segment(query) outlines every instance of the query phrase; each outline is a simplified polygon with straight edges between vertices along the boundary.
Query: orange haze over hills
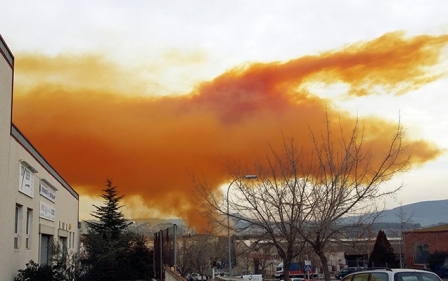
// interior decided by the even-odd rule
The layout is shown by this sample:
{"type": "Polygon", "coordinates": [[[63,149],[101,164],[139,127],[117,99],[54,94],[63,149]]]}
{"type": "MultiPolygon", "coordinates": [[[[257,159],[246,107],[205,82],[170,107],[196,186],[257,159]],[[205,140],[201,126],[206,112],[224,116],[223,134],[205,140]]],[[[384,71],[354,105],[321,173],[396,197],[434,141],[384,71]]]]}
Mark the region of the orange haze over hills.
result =
{"type": "MultiPolygon", "coordinates": [[[[307,87],[316,83],[344,83],[347,87],[346,96],[350,98],[373,94],[404,94],[439,78],[442,74],[436,72],[442,50],[448,44],[448,36],[420,36],[407,38],[400,32],[386,34],[371,41],[353,44],[340,49],[297,58],[285,62],[255,63],[231,69],[212,80],[201,83],[190,93],[184,95],[162,96],[142,94],[141,87],[145,82],[133,72],[107,60],[100,55],[79,55],[63,54],[53,57],[36,54],[16,54],[16,78],[13,121],[41,153],[80,194],[94,196],[101,194],[106,178],[111,178],[121,194],[128,196],[139,195],[146,206],[165,214],[178,216],[197,226],[201,220],[195,207],[197,199],[192,193],[191,172],[203,174],[209,184],[217,189],[228,181],[225,167],[229,159],[251,164],[267,153],[268,143],[278,148],[282,141],[282,134],[293,135],[305,151],[314,149],[309,138],[309,126],[315,133],[324,130],[326,113],[333,121],[331,126],[353,126],[357,117],[336,108],[331,102],[316,95],[307,87]]],[[[365,127],[365,134],[374,149],[381,151],[397,128],[397,124],[377,117],[359,120],[365,127]]],[[[411,164],[423,164],[440,156],[441,150],[429,142],[407,136],[406,142],[412,155],[411,164]]]]}

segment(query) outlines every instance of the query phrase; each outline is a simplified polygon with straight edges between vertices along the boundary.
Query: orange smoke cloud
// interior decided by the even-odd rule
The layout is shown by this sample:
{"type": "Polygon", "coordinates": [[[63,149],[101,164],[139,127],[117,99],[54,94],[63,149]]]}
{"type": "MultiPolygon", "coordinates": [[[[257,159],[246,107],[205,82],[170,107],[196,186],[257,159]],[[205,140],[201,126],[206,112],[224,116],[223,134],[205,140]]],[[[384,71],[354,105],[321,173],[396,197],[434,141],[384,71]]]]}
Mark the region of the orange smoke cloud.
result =
{"type": "MultiPolygon", "coordinates": [[[[369,90],[380,88],[393,94],[402,94],[437,79],[439,74],[431,74],[428,69],[437,65],[442,48],[448,43],[448,36],[419,36],[407,39],[400,33],[390,33],[371,41],[354,44],[341,49],[281,62],[253,64],[230,70],[210,81],[201,83],[191,93],[180,96],[147,96],[140,92],[146,82],[139,79],[138,74],[95,55],[46,57],[33,54],[16,56],[16,79],[13,120],[43,155],[79,193],[96,196],[100,194],[106,178],[112,178],[121,194],[141,196],[145,205],[166,214],[179,216],[194,225],[201,221],[195,207],[197,198],[193,196],[190,171],[203,173],[210,185],[217,188],[227,180],[225,165],[228,159],[238,159],[247,163],[255,163],[256,159],[266,153],[267,143],[281,145],[282,133],[297,135],[300,146],[306,150],[314,147],[308,137],[308,127],[322,132],[326,113],[352,127],[356,118],[339,110],[328,101],[320,98],[307,90],[306,83],[323,82],[328,84],[342,82],[349,86],[348,95],[358,96],[378,93],[369,90]]],[[[396,124],[378,119],[363,121],[369,141],[378,149],[389,140],[389,133],[396,131],[396,124]]],[[[407,143],[412,149],[414,164],[422,164],[438,156],[442,152],[427,141],[408,139],[407,143]]]]}

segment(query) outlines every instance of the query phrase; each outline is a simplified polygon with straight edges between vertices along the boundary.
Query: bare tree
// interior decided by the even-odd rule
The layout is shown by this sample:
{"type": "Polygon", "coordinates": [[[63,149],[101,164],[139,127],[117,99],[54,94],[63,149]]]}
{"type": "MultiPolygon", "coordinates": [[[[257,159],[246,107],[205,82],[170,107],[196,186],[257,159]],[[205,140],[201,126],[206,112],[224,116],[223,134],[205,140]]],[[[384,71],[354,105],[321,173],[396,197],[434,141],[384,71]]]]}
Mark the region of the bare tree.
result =
{"type": "Polygon", "coordinates": [[[233,252],[235,257],[234,259],[236,266],[240,271],[240,273],[247,274],[259,274],[263,271],[269,266],[273,256],[276,255],[276,251],[273,248],[271,244],[259,241],[259,237],[253,237],[249,235],[241,235],[235,239],[234,245],[235,250],[233,252]]]}
{"type": "Polygon", "coordinates": [[[212,243],[211,260],[211,266],[221,271],[223,271],[222,270],[227,259],[227,240],[226,238],[221,236],[215,235],[215,239],[213,240],[216,241],[212,243]]]}
{"type": "Polygon", "coordinates": [[[342,237],[351,230],[370,226],[380,214],[377,203],[380,198],[394,195],[402,186],[386,190],[380,188],[383,183],[391,179],[395,174],[406,171],[409,167],[409,156],[405,155],[405,147],[403,143],[404,131],[400,122],[387,145],[379,152],[374,153],[357,121],[348,135],[341,130],[338,135],[331,132],[328,117],[326,131],[317,136],[311,130],[311,134],[316,152],[308,165],[313,173],[309,175],[310,181],[303,184],[303,188],[300,192],[301,210],[302,218],[296,228],[302,238],[311,245],[320,259],[326,281],[330,279],[325,251],[330,240],[342,237]]]}
{"type": "Polygon", "coordinates": [[[364,131],[357,120],[348,131],[339,123],[339,131],[331,132],[332,124],[327,116],[325,131],[316,133],[309,127],[309,137],[313,144],[313,148],[306,150],[299,146],[293,137],[283,137],[283,148],[278,152],[273,146],[265,159],[257,162],[255,168],[259,179],[255,182],[238,179],[238,175],[244,174],[240,168],[234,173],[235,185],[232,197],[223,199],[228,201],[232,212],[228,212],[222,199],[210,190],[205,180],[196,183],[197,189],[207,202],[208,214],[217,217],[224,214],[239,220],[238,228],[258,234],[260,241],[269,241],[276,249],[284,264],[284,279],[289,280],[289,264],[300,255],[306,245],[310,246],[319,258],[326,280],[330,280],[326,251],[331,241],[344,237],[349,233],[357,229],[373,223],[380,213],[377,202],[385,196],[392,196],[400,189],[402,185],[386,190],[380,187],[397,173],[406,171],[409,167],[409,158],[405,153],[404,132],[400,122],[386,146],[375,147],[371,141],[364,136],[364,131]]]}
{"type": "Polygon", "coordinates": [[[268,243],[263,243],[263,240],[256,245],[253,246],[254,250],[254,259],[258,260],[258,262],[259,266],[263,273],[272,265],[272,261],[276,255],[277,253],[275,249],[271,243],[267,242],[268,243]]]}
{"type": "Polygon", "coordinates": [[[264,273],[266,272],[268,268],[273,266],[277,267],[277,264],[273,264],[273,261],[277,255],[277,252],[275,248],[269,241],[261,241],[254,245],[252,246],[253,250],[254,263],[257,263],[260,270],[264,273]]]}
{"type": "Polygon", "coordinates": [[[274,169],[274,162],[270,162],[272,169],[262,174],[262,165],[258,166],[259,170],[259,176],[266,174],[266,177],[261,177],[256,186],[250,184],[241,177],[235,177],[234,184],[234,190],[232,198],[224,198],[234,212],[227,212],[226,205],[222,200],[220,196],[214,193],[205,180],[199,181],[195,178],[195,185],[198,191],[206,201],[204,208],[207,212],[208,216],[217,218],[216,223],[225,226],[226,222],[222,215],[231,216],[237,223],[237,227],[232,229],[259,235],[253,235],[254,239],[253,245],[260,243],[269,243],[275,247],[279,256],[283,260],[284,266],[284,277],[287,281],[289,277],[289,265],[301,252],[304,245],[304,241],[299,235],[294,225],[298,224],[298,219],[300,219],[299,198],[295,196],[297,187],[293,184],[289,184],[291,174],[285,169],[274,169]]]}
{"type": "Polygon", "coordinates": [[[189,258],[191,263],[192,268],[196,270],[202,276],[209,273],[211,266],[211,261],[213,254],[212,255],[213,244],[216,240],[214,236],[207,234],[197,234],[192,238],[190,247],[190,254],[189,258]]]}
{"type": "Polygon", "coordinates": [[[178,271],[181,276],[186,277],[188,273],[190,273],[192,269],[192,266],[190,260],[193,251],[192,248],[192,243],[189,243],[190,239],[189,235],[184,235],[176,242],[178,243],[177,248],[178,248],[177,255],[177,259],[176,263],[178,271]]]}
{"type": "Polygon", "coordinates": [[[400,240],[399,247],[399,256],[400,268],[404,268],[405,266],[403,258],[403,230],[407,223],[409,223],[408,224],[412,222],[412,218],[414,214],[412,211],[412,214],[408,216],[404,210],[402,205],[400,202],[399,212],[397,215],[399,220],[400,228],[399,236],[400,240]]]}
{"type": "Polygon", "coordinates": [[[235,244],[235,250],[233,251],[235,258],[232,260],[235,262],[236,266],[240,268],[242,273],[247,274],[254,265],[252,255],[251,257],[252,252],[252,248],[250,243],[249,245],[246,241],[240,239],[235,241],[234,246],[235,244]]]}
{"type": "Polygon", "coordinates": [[[219,251],[222,243],[218,237],[210,233],[204,234],[196,234],[192,235],[189,233],[180,237],[177,242],[177,269],[181,275],[185,277],[189,273],[196,272],[202,275],[211,273],[210,272],[211,267],[222,257],[219,255],[223,250],[219,251]]]}

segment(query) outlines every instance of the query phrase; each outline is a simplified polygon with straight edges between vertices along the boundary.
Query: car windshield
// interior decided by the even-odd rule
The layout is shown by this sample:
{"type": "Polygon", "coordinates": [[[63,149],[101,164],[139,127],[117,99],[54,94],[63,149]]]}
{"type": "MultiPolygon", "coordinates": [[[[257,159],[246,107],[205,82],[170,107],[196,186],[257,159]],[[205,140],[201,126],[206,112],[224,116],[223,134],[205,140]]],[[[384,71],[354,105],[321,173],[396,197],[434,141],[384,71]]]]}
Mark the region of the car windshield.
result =
{"type": "Polygon", "coordinates": [[[434,274],[430,273],[420,272],[399,272],[401,273],[396,273],[395,276],[394,281],[440,281],[440,278],[434,274]]]}

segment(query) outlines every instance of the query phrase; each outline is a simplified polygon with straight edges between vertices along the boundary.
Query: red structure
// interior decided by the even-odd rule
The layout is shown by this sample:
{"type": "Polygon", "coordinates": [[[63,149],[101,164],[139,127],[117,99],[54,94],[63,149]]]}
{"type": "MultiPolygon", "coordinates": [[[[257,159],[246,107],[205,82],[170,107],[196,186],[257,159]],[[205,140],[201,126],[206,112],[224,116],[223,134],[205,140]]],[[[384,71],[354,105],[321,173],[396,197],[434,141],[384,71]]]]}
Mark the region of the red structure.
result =
{"type": "Polygon", "coordinates": [[[404,259],[405,267],[410,268],[415,268],[419,269],[426,268],[426,265],[429,255],[437,251],[448,251],[448,224],[422,229],[409,231],[405,231],[402,233],[404,254],[404,259]]]}

